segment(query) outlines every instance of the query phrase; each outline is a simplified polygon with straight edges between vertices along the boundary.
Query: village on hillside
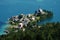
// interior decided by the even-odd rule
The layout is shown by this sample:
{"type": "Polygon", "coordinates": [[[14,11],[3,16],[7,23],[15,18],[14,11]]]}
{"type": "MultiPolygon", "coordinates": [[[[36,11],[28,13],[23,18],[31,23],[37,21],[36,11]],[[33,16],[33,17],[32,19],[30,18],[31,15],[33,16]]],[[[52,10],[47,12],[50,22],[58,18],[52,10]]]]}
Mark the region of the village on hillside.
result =
{"type": "MultiPolygon", "coordinates": [[[[36,27],[40,28],[42,26],[38,25],[38,21],[39,23],[42,19],[43,20],[50,18],[53,14],[52,12],[46,10],[40,9],[38,9],[38,10],[33,13],[35,14],[28,14],[26,15],[22,14],[14,16],[12,16],[12,17],[8,19],[9,25],[10,23],[10,27],[7,28],[11,28],[12,30],[12,28],[21,29],[24,31],[25,31],[25,28],[30,28],[28,29],[36,27]]],[[[9,33],[9,31],[7,30],[4,31],[7,33],[9,33]]]]}
{"type": "Polygon", "coordinates": [[[42,21],[47,20],[48,20],[53,17],[53,12],[47,10],[41,9],[39,9],[37,10],[32,14],[26,14],[28,15],[21,14],[14,16],[13,16],[8,19],[8,23],[9,25],[4,32],[7,34],[0,35],[0,40],[56,40],[54,39],[59,40],[60,39],[59,35],[60,33],[59,29],[60,31],[60,22],[49,22],[51,23],[47,22],[44,24],[40,24],[42,21]]]}

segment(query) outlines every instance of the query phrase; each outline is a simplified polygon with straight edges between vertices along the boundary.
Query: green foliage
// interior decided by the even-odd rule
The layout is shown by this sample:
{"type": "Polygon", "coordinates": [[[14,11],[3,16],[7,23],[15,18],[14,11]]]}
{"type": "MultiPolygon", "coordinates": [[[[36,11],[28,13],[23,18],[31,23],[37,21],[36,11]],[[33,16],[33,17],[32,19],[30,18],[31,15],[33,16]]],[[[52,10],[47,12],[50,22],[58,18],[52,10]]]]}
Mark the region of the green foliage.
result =
{"type": "Polygon", "coordinates": [[[56,23],[46,23],[43,27],[43,24],[41,28],[36,27],[29,29],[27,27],[25,31],[23,31],[19,29],[18,28],[18,32],[13,32],[15,30],[17,29],[12,29],[10,30],[14,30],[12,31],[10,31],[10,33],[6,35],[2,35],[0,36],[0,40],[60,40],[60,23],[58,22],[56,23]]]}

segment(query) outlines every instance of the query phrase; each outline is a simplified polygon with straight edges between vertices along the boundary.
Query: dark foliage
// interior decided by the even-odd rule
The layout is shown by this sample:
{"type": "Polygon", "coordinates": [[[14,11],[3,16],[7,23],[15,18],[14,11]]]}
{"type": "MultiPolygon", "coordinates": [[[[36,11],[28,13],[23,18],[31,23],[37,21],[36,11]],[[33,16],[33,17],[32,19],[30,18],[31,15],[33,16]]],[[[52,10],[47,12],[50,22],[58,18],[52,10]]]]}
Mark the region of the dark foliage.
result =
{"type": "Polygon", "coordinates": [[[24,32],[21,30],[20,30],[17,32],[12,32],[6,35],[2,35],[0,36],[0,40],[60,40],[60,23],[59,22],[55,23],[46,23],[44,26],[43,24],[41,28],[35,27],[36,28],[31,28],[31,30],[27,28],[26,29],[24,32]]]}

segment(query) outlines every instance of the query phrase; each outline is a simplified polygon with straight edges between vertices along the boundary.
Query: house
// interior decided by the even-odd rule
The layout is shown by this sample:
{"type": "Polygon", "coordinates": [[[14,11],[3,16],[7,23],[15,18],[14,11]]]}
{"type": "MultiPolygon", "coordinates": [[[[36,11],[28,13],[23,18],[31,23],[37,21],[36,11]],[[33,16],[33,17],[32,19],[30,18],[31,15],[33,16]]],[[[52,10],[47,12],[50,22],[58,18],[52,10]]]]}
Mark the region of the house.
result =
{"type": "Polygon", "coordinates": [[[39,9],[37,11],[36,10],[34,15],[36,16],[40,16],[41,15],[41,11],[43,10],[39,9]]]}
{"type": "Polygon", "coordinates": [[[21,29],[24,31],[25,31],[25,28],[21,29]]]}
{"type": "Polygon", "coordinates": [[[13,21],[18,21],[18,19],[19,21],[18,16],[13,16],[8,20],[13,21]]]}
{"type": "Polygon", "coordinates": [[[36,20],[35,16],[32,16],[32,20],[35,21],[36,20]]]}
{"type": "Polygon", "coordinates": [[[40,16],[42,13],[42,15],[47,13],[42,10],[44,9],[39,8],[36,12],[35,10],[35,15],[40,16]]]}
{"type": "Polygon", "coordinates": [[[26,15],[29,17],[34,16],[31,14],[26,15]]]}
{"type": "Polygon", "coordinates": [[[42,15],[43,14],[47,14],[42,10],[44,9],[39,9],[42,15]]]}
{"type": "Polygon", "coordinates": [[[19,23],[18,28],[21,28],[19,29],[23,28],[23,23],[19,23]]]}
{"type": "Polygon", "coordinates": [[[30,21],[28,18],[24,18],[22,21],[22,22],[26,27],[27,25],[30,21]]]}
{"type": "Polygon", "coordinates": [[[28,14],[28,17],[31,17],[31,14],[28,14]]]}
{"type": "Polygon", "coordinates": [[[30,21],[26,16],[25,18],[21,18],[20,21],[22,23],[19,23],[19,27],[21,28],[24,26],[28,26],[27,25],[30,21]],[[20,27],[20,26],[21,26],[22,27],[20,27]]]}

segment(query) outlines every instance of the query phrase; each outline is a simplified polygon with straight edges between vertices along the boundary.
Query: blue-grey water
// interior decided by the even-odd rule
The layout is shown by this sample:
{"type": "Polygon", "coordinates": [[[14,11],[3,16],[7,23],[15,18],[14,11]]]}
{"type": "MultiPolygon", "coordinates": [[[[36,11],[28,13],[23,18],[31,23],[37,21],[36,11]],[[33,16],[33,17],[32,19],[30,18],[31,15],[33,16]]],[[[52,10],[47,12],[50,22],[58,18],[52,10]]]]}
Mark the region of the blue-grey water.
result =
{"type": "Polygon", "coordinates": [[[52,20],[51,18],[51,22],[55,22],[59,21],[60,23],[60,0],[0,0],[0,34],[2,34],[5,26],[6,26],[5,23],[8,19],[9,17],[23,13],[24,14],[34,13],[34,11],[38,9],[39,8],[40,8],[52,11],[54,15],[53,18],[52,20]]]}

